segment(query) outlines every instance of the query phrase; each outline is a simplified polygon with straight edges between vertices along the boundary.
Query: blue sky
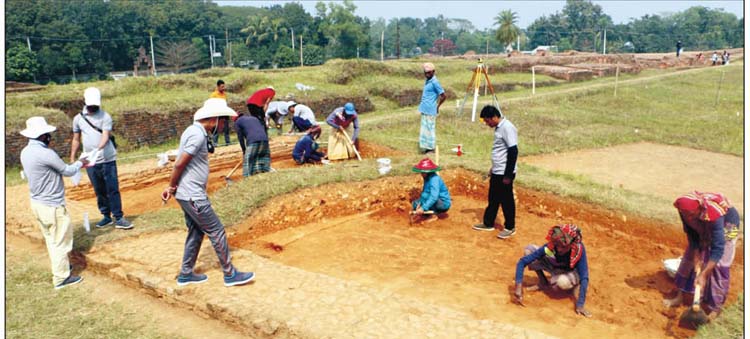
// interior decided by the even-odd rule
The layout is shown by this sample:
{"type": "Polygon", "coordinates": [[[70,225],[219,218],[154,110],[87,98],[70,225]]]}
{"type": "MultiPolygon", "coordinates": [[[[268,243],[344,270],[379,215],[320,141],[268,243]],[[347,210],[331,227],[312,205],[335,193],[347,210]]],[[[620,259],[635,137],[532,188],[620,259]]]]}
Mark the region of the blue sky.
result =
{"type": "MultiPolygon", "coordinates": [[[[510,9],[518,14],[520,27],[525,28],[538,17],[552,14],[561,10],[565,6],[565,1],[434,1],[353,1],[357,7],[355,14],[373,19],[381,17],[388,19],[399,17],[414,17],[421,18],[434,17],[440,14],[450,18],[460,18],[470,20],[478,29],[491,28],[493,24],[493,19],[501,10],[510,9]]],[[[647,14],[662,14],[681,11],[694,6],[702,6],[712,8],[722,8],[727,12],[735,14],[738,18],[743,16],[743,1],[734,1],[592,1],[602,7],[605,13],[611,16],[615,23],[624,23],[647,14]]],[[[314,14],[316,1],[225,1],[214,1],[220,5],[262,7],[289,2],[300,2],[308,13],[314,14]]]]}

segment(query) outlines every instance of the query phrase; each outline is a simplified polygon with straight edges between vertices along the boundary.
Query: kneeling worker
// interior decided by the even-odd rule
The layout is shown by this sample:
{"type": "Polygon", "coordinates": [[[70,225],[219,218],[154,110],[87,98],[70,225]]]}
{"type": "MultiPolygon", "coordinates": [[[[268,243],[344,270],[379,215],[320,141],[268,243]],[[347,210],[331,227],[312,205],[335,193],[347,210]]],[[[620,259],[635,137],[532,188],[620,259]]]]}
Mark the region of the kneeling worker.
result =
{"type": "Polygon", "coordinates": [[[451,206],[451,198],[447,187],[442,179],[437,173],[441,168],[434,164],[429,158],[425,158],[413,167],[413,171],[421,174],[424,180],[423,189],[419,199],[412,202],[412,207],[415,215],[426,216],[425,221],[429,222],[437,219],[436,214],[447,212],[451,206]]]}
{"type": "Polygon", "coordinates": [[[309,107],[305,105],[292,102],[288,108],[289,112],[293,114],[292,119],[292,129],[290,129],[289,133],[293,132],[295,128],[301,132],[305,132],[309,129],[314,126],[318,126],[313,110],[309,107]]]}
{"type": "Polygon", "coordinates": [[[592,316],[584,307],[589,279],[588,272],[587,256],[580,231],[577,226],[570,224],[552,226],[546,238],[548,243],[541,247],[534,245],[527,246],[524,251],[525,255],[518,262],[516,268],[514,297],[516,303],[523,305],[523,269],[527,266],[536,273],[539,278],[539,285],[532,290],[543,290],[550,287],[557,290],[572,290],[576,285],[580,285],[579,294],[575,309],[575,313],[588,317],[592,316]],[[548,281],[543,271],[549,272],[552,278],[548,281]]]}
{"type": "Polygon", "coordinates": [[[324,153],[317,151],[318,145],[315,140],[319,138],[321,133],[321,128],[318,126],[314,126],[309,129],[307,134],[302,137],[296,144],[291,155],[297,164],[312,163],[320,163],[322,158],[326,156],[324,153]]]}

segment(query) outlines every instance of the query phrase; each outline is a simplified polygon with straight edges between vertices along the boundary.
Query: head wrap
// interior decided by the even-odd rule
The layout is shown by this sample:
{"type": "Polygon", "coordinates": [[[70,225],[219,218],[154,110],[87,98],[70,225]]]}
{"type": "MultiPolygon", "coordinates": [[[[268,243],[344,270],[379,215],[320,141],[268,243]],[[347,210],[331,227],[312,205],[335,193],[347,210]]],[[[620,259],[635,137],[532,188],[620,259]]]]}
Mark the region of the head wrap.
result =
{"type": "Polygon", "coordinates": [[[435,68],[434,64],[428,62],[423,64],[423,70],[426,72],[430,71],[434,71],[435,69],[435,68]]]}
{"type": "Polygon", "coordinates": [[[674,205],[679,211],[699,211],[700,213],[699,220],[707,222],[712,222],[723,216],[727,213],[728,209],[732,207],[728,199],[720,193],[705,193],[694,191],[693,192],[682,196],[675,200],[674,205]]]}
{"type": "Polygon", "coordinates": [[[573,269],[582,256],[582,237],[580,229],[576,225],[570,224],[565,224],[563,225],[557,225],[552,227],[549,231],[546,240],[548,241],[547,248],[554,252],[556,249],[555,244],[559,243],[565,245],[570,245],[570,267],[573,269]]]}

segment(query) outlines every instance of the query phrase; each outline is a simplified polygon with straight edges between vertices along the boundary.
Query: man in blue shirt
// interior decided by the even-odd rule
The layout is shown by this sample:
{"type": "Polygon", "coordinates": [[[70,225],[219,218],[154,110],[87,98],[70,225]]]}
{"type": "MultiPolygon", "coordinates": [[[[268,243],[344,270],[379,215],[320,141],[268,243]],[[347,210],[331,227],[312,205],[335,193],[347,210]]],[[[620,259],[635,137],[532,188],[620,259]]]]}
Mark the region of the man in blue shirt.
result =
{"type": "Polygon", "coordinates": [[[435,66],[431,63],[425,63],[423,66],[424,74],[426,79],[423,90],[421,101],[418,109],[421,114],[421,124],[419,146],[425,153],[435,151],[436,138],[435,127],[437,115],[439,114],[439,108],[446,99],[445,92],[435,76],[435,66]]]}
{"type": "Polygon", "coordinates": [[[538,285],[528,290],[537,290],[550,288],[560,290],[572,290],[576,285],[580,286],[578,299],[576,303],[575,313],[591,318],[591,313],[584,309],[589,279],[586,250],[582,242],[581,232],[576,225],[566,224],[553,226],[546,237],[547,243],[543,246],[530,245],[525,248],[525,256],[519,260],[516,267],[514,296],[516,303],[523,305],[523,270],[527,266],[536,273],[539,279],[538,285]],[[545,275],[544,270],[552,275],[549,281],[545,275]]]}
{"type": "Polygon", "coordinates": [[[426,211],[431,211],[435,213],[426,216],[425,221],[430,222],[437,219],[436,214],[444,213],[448,211],[451,206],[451,198],[446,185],[442,179],[437,173],[441,168],[434,164],[429,158],[425,158],[412,168],[413,171],[421,174],[424,180],[423,190],[419,199],[412,202],[412,207],[416,215],[420,216],[424,216],[426,211]]]}

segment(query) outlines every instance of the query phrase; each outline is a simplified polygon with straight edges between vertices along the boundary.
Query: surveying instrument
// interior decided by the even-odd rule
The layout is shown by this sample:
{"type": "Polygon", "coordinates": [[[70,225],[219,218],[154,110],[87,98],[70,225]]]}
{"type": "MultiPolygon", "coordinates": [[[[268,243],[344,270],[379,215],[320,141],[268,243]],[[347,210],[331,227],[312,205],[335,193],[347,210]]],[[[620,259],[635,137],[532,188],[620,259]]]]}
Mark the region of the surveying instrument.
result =
{"type": "Polygon", "coordinates": [[[487,69],[481,58],[480,58],[476,67],[472,73],[472,77],[467,87],[464,99],[460,103],[457,108],[457,115],[459,116],[463,114],[463,110],[467,99],[473,91],[472,119],[470,121],[475,122],[479,93],[479,88],[484,80],[485,90],[489,88],[492,98],[492,104],[500,111],[502,117],[502,112],[500,109],[499,102],[496,96],[495,92],[488,75],[487,69]]]}

